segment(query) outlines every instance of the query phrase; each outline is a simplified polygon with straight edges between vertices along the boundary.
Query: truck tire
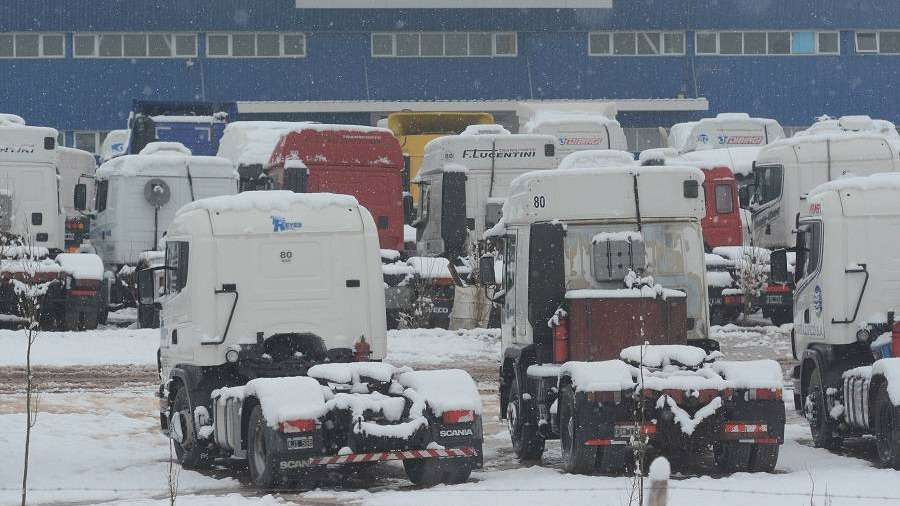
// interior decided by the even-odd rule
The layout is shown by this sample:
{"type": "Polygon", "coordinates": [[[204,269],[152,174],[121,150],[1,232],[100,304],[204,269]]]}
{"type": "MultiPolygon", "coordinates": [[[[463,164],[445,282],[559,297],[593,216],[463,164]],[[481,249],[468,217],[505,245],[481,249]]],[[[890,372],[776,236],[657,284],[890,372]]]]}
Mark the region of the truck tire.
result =
{"type": "Polygon", "coordinates": [[[562,455],[565,472],[579,474],[589,474],[596,468],[597,456],[597,447],[585,445],[584,430],[578,419],[575,403],[575,394],[571,385],[564,385],[560,392],[558,408],[559,412],[559,423],[562,455]]]}
{"type": "Polygon", "coordinates": [[[779,453],[780,445],[774,444],[757,444],[752,447],[750,456],[749,469],[752,472],[758,472],[773,473],[776,467],[779,453]]]}
{"type": "Polygon", "coordinates": [[[815,367],[810,376],[810,383],[808,387],[807,405],[811,405],[811,412],[807,412],[808,406],[804,406],[804,411],[810,426],[811,433],[815,447],[832,450],[841,447],[842,439],[834,436],[836,427],[835,421],[830,415],[826,401],[826,389],[823,382],[820,370],[815,367]]]}
{"type": "Polygon", "coordinates": [[[520,461],[540,461],[544,450],[545,442],[543,437],[538,432],[537,425],[523,418],[522,413],[522,401],[517,382],[514,378],[510,389],[507,407],[507,422],[514,452],[520,461]]]}
{"type": "Polygon", "coordinates": [[[729,473],[746,471],[750,468],[751,454],[753,449],[753,445],[731,441],[718,442],[714,447],[714,459],[717,466],[721,471],[729,473]]]}
{"type": "Polygon", "coordinates": [[[900,414],[890,398],[886,386],[882,386],[876,394],[875,417],[875,426],[876,444],[879,460],[882,467],[900,470],[900,414]]]}
{"type": "Polygon", "coordinates": [[[251,479],[258,488],[270,488],[275,485],[277,464],[273,450],[275,446],[275,436],[273,431],[267,424],[262,412],[261,406],[257,404],[253,409],[249,418],[247,431],[248,449],[248,462],[251,479]]]}
{"type": "MultiPolygon", "coordinates": [[[[189,430],[185,435],[186,441],[181,442],[173,440],[177,459],[184,469],[194,469],[203,467],[208,463],[204,457],[203,448],[198,444],[194,430],[189,430]]],[[[172,414],[179,412],[186,413],[189,418],[188,423],[193,424],[192,418],[193,408],[190,404],[186,388],[182,386],[176,392],[172,409],[172,414]]],[[[174,420],[174,415],[169,418],[174,420]]]]}

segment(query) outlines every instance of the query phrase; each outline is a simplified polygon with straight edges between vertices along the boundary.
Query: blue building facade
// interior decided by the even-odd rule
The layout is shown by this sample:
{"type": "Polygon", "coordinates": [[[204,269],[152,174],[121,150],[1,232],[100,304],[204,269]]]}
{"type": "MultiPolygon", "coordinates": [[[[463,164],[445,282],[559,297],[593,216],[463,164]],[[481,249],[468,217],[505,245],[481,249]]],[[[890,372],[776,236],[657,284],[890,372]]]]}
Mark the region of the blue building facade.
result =
{"type": "MultiPolygon", "coordinates": [[[[339,9],[312,8],[329,3],[304,0],[143,0],[4,0],[0,5],[0,111],[22,115],[31,124],[50,125],[67,132],[69,145],[76,132],[101,132],[124,127],[132,100],[275,101],[375,101],[707,98],[709,111],[622,113],[619,117],[625,127],[654,127],[720,112],[742,112],[778,119],[785,127],[809,125],[817,115],[865,114],[895,121],[900,119],[900,1],[891,0],[596,0],[591,8],[571,8],[572,0],[529,0],[526,8],[445,8],[474,2],[422,0],[432,8],[389,8],[411,2],[344,0],[339,9]]],[[[306,115],[310,119],[370,122],[368,114],[343,113],[306,115]]],[[[275,117],[279,114],[249,114],[245,117],[275,117]]]]}

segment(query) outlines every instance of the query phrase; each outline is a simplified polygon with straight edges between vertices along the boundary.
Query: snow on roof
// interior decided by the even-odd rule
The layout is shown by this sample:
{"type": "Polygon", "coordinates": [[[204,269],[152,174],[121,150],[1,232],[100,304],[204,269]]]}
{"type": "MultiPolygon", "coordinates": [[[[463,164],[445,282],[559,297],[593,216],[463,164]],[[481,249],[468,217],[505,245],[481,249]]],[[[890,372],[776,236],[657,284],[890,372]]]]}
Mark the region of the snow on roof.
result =
{"type": "Polygon", "coordinates": [[[729,383],[732,388],[760,388],[781,389],[783,385],[783,372],[781,367],[775,360],[751,360],[747,361],[716,361],[709,365],[713,370],[729,383]]]}
{"type": "Polygon", "coordinates": [[[850,190],[866,192],[866,191],[887,190],[900,191],[900,173],[896,172],[886,173],[874,174],[869,176],[847,177],[834,180],[820,185],[816,187],[808,193],[808,198],[828,192],[850,190]]]}
{"type": "Polygon", "coordinates": [[[660,298],[664,299],[671,298],[681,298],[686,297],[685,292],[663,288],[660,284],[652,287],[648,286],[643,286],[639,288],[605,289],[584,289],[570,290],[566,292],[565,297],[567,300],[576,299],[615,299],[648,298],[653,299],[660,298]]]}
{"type": "Polygon", "coordinates": [[[216,155],[231,160],[236,166],[245,165],[266,165],[282,135],[309,125],[309,122],[244,121],[239,121],[227,124],[216,155]]]}
{"type": "Polygon", "coordinates": [[[900,138],[900,133],[897,132],[896,127],[892,122],[886,120],[874,119],[866,115],[851,115],[845,116],[835,119],[825,115],[816,119],[818,121],[805,130],[796,132],[793,137],[806,137],[827,134],[856,133],[867,133],[881,135],[894,138],[900,138]]]}
{"type": "Polygon", "coordinates": [[[195,178],[220,178],[237,179],[237,175],[231,162],[225,158],[206,156],[191,156],[189,150],[179,143],[164,143],[159,142],[148,144],[140,154],[119,156],[104,162],[96,172],[96,176],[102,179],[115,176],[132,177],[136,176],[153,177],[187,177],[187,168],[190,167],[191,176],[195,178]]]}
{"type": "Polygon", "coordinates": [[[65,272],[77,279],[82,280],[88,279],[95,280],[102,280],[104,269],[103,263],[98,255],[85,253],[61,253],[56,256],[56,260],[65,272]]]}
{"type": "Polygon", "coordinates": [[[598,112],[584,112],[562,111],[544,110],[536,112],[522,128],[522,133],[531,133],[536,132],[543,127],[556,127],[571,124],[593,124],[599,127],[610,125],[619,125],[618,121],[608,115],[598,112]]]}
{"type": "Polygon", "coordinates": [[[8,126],[17,125],[25,126],[26,124],[25,120],[20,116],[12,114],[0,113],[0,125],[8,126]]]}
{"type": "Polygon", "coordinates": [[[393,136],[393,132],[387,128],[375,127],[361,125],[339,124],[329,124],[309,122],[310,123],[304,123],[300,126],[294,129],[294,132],[308,131],[325,132],[338,132],[343,131],[363,133],[379,133],[393,136]]]}
{"type": "Polygon", "coordinates": [[[465,410],[470,410],[478,414],[482,414],[482,400],[475,383],[467,372],[457,369],[447,369],[443,370],[427,370],[406,372],[398,376],[398,382],[406,388],[415,390],[417,394],[423,397],[434,414],[439,417],[446,411],[465,410]]]}
{"type": "Polygon", "coordinates": [[[149,142],[139,153],[141,155],[172,154],[181,154],[185,156],[191,156],[192,154],[191,150],[179,142],[163,141],[149,142]]]}
{"type": "MultiPolygon", "coordinates": [[[[452,277],[449,268],[449,260],[441,257],[410,257],[407,261],[407,263],[419,277],[430,279],[451,279],[452,277]]],[[[457,266],[457,271],[461,273],[466,273],[470,271],[470,267],[457,266]]]]}
{"type": "Polygon", "coordinates": [[[633,368],[621,360],[610,360],[595,362],[565,362],[560,369],[560,375],[569,377],[577,391],[618,391],[631,388],[635,385],[632,375],[633,368]]]}
{"type": "Polygon", "coordinates": [[[616,150],[584,150],[574,152],[568,155],[560,162],[559,169],[566,170],[584,168],[598,168],[614,166],[632,165],[636,165],[633,154],[628,152],[616,150]]]}
{"type": "Polygon", "coordinates": [[[459,135],[511,135],[511,132],[501,125],[497,124],[474,124],[466,127],[459,135]]]}
{"type": "Polygon", "coordinates": [[[223,122],[227,119],[227,115],[204,116],[200,115],[196,116],[192,115],[157,115],[151,117],[155,123],[219,123],[223,122]]]}
{"type": "Polygon", "coordinates": [[[263,212],[286,211],[297,204],[311,209],[322,209],[333,206],[344,207],[359,207],[358,201],[352,196],[328,193],[296,193],[285,190],[276,190],[274,191],[249,191],[234,195],[224,195],[198,200],[183,206],[177,213],[181,214],[200,209],[215,212],[257,210],[263,212]]]}
{"type": "Polygon", "coordinates": [[[683,154],[672,148],[655,148],[646,150],[640,153],[639,160],[645,162],[652,160],[661,160],[666,164],[694,166],[701,169],[708,169],[722,166],[730,168],[735,174],[748,175],[752,173],[753,165],[762,147],[754,146],[752,147],[730,147],[692,151],[683,154]]]}
{"type": "Polygon", "coordinates": [[[708,360],[708,354],[702,349],[694,346],[678,345],[645,345],[627,347],[620,352],[620,358],[635,365],[641,364],[646,367],[655,368],[660,368],[672,365],[694,368],[698,367],[708,360]]]}

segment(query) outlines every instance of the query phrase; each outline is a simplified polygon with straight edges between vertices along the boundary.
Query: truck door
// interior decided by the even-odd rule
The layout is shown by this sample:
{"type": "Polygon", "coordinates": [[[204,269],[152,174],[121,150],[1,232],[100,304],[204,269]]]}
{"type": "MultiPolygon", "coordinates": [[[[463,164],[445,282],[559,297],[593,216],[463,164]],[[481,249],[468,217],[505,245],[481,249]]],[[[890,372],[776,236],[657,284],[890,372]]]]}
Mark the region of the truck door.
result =
{"type": "Polygon", "coordinates": [[[821,221],[806,221],[799,227],[797,237],[797,254],[795,276],[797,283],[794,317],[797,338],[798,342],[807,342],[812,339],[817,340],[823,338],[825,317],[824,304],[823,281],[820,275],[823,255],[822,243],[823,235],[823,225],[821,221]]]}
{"type": "Polygon", "coordinates": [[[192,358],[192,345],[197,345],[196,336],[188,335],[191,328],[191,299],[188,287],[189,276],[190,246],[189,241],[169,241],[166,245],[165,264],[168,268],[165,276],[165,294],[160,318],[162,358],[169,361],[169,366],[174,365],[174,361],[184,358],[192,358]]]}
{"type": "Polygon", "coordinates": [[[502,310],[502,341],[505,343],[515,342],[516,330],[516,290],[517,286],[515,277],[516,275],[516,258],[517,234],[515,230],[509,230],[504,242],[504,248],[503,263],[504,267],[503,278],[503,287],[505,295],[504,304],[502,310]]]}

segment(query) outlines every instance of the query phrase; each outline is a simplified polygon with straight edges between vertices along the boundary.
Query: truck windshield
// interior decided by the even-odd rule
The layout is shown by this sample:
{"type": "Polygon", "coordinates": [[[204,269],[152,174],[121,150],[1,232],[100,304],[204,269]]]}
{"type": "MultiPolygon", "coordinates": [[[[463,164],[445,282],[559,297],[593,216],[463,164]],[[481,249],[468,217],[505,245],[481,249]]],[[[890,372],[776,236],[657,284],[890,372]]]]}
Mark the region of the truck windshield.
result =
{"type": "Polygon", "coordinates": [[[753,199],[753,203],[759,205],[774,201],[780,197],[782,193],[783,179],[783,167],[778,165],[757,165],[755,169],[756,191],[753,199]]]}

